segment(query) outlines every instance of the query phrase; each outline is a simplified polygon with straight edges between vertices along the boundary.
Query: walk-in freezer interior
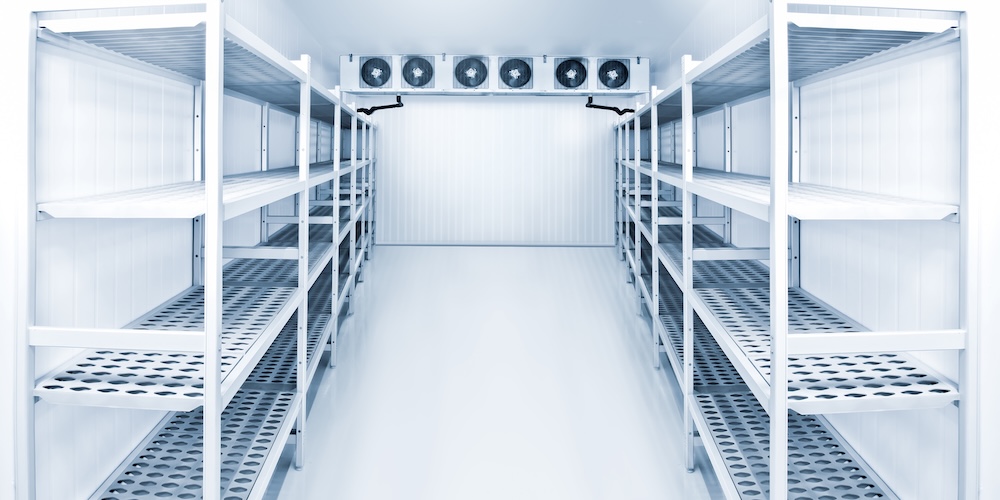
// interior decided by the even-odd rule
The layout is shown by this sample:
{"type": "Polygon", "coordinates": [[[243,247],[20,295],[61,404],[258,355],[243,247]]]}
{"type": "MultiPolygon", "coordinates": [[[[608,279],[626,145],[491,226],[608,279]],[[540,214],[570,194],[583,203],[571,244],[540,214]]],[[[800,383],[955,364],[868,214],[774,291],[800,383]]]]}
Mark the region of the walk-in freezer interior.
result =
{"type": "MultiPolygon", "coordinates": [[[[264,498],[288,468],[304,468],[311,427],[328,423],[307,418],[307,396],[338,363],[338,341],[381,246],[567,246],[615,248],[621,280],[630,283],[628,310],[643,317],[644,367],[678,384],[683,429],[676,441],[690,471],[713,478],[725,498],[990,498],[999,494],[991,453],[996,415],[993,318],[996,231],[990,223],[983,124],[989,119],[979,79],[988,66],[990,10],[968,1],[717,1],[677,7],[668,32],[639,36],[632,43],[569,29],[504,46],[489,27],[480,46],[444,36],[440,49],[401,36],[359,41],[361,2],[343,7],[344,17],[318,21],[309,2],[99,0],[84,3],[32,2],[4,17],[24,36],[11,44],[24,73],[24,133],[17,148],[3,261],[11,277],[3,291],[8,412],[4,416],[1,498],[264,498]]],[[[656,21],[630,9],[664,13],[638,0],[619,7],[615,29],[656,30],[656,21]]],[[[594,18],[583,5],[564,12],[594,18]]]]}

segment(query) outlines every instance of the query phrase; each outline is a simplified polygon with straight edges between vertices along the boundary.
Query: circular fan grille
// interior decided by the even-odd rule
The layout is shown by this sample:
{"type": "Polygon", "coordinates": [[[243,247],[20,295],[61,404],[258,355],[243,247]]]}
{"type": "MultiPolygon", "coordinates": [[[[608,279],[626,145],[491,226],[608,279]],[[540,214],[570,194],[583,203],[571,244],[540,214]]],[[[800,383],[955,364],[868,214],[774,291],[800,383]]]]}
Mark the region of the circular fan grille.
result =
{"type": "Polygon", "coordinates": [[[407,84],[413,87],[423,87],[432,82],[433,74],[433,66],[428,60],[422,57],[412,57],[403,66],[403,77],[407,84]]]}
{"type": "Polygon", "coordinates": [[[361,76],[364,83],[371,87],[381,87],[389,83],[391,75],[391,69],[389,64],[385,59],[377,58],[371,58],[363,63],[361,70],[361,76]]]}
{"type": "Polygon", "coordinates": [[[455,79],[461,85],[468,88],[475,88],[481,85],[487,79],[487,66],[479,58],[470,57],[458,62],[455,67],[455,79]]]}
{"type": "Polygon", "coordinates": [[[628,81],[629,72],[627,67],[622,61],[616,60],[609,60],[600,65],[598,77],[602,84],[608,88],[613,89],[621,87],[628,81]]]}
{"type": "Polygon", "coordinates": [[[559,84],[566,88],[576,88],[582,85],[587,80],[587,71],[585,66],[579,59],[567,59],[559,64],[556,69],[556,79],[559,84]]]}
{"type": "Polygon", "coordinates": [[[520,88],[526,85],[531,80],[531,67],[524,59],[509,59],[503,63],[500,69],[500,78],[509,88],[520,88]]]}

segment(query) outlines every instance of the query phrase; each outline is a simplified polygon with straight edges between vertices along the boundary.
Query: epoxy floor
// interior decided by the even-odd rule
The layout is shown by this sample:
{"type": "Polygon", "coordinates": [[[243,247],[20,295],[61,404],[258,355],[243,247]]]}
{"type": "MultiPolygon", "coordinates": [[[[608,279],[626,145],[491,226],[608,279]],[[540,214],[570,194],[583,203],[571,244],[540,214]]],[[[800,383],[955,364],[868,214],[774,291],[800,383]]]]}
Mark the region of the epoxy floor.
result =
{"type": "Polygon", "coordinates": [[[680,401],[669,371],[652,369],[649,334],[636,312],[637,305],[622,264],[612,248],[434,247],[381,247],[377,248],[358,293],[355,312],[341,332],[338,368],[322,372],[308,417],[304,469],[274,478],[271,496],[280,499],[406,500],[495,499],[681,499],[718,498],[721,494],[704,457],[698,463],[707,474],[685,472],[680,401]]]}

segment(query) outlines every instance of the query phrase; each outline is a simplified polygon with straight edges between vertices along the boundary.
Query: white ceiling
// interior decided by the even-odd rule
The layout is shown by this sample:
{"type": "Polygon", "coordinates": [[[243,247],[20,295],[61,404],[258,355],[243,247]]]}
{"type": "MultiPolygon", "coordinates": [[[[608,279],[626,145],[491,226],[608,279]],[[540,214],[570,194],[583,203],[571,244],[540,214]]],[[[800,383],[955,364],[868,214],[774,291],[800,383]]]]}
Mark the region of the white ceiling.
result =
{"type": "Polygon", "coordinates": [[[414,54],[569,55],[650,57],[653,71],[666,67],[667,49],[704,3],[697,0],[500,0],[485,2],[462,0],[432,0],[428,1],[372,0],[339,1],[327,0],[285,0],[332,55],[414,54]]]}

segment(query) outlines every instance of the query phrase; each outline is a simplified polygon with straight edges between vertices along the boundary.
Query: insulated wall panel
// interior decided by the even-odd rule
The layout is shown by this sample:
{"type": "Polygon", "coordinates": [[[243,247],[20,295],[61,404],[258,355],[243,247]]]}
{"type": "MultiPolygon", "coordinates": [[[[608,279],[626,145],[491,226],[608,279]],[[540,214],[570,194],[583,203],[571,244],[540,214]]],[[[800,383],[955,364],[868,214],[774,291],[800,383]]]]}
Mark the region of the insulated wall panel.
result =
{"type": "MultiPolygon", "coordinates": [[[[224,115],[223,120],[223,173],[228,175],[260,171],[262,162],[262,108],[259,104],[226,94],[223,104],[224,115]]],[[[240,246],[252,246],[260,242],[260,210],[254,210],[225,222],[223,240],[225,245],[240,246]]]]}
{"type": "Polygon", "coordinates": [[[586,108],[583,97],[506,97],[407,96],[404,108],[380,111],[372,116],[379,127],[377,180],[379,184],[377,240],[384,244],[610,245],[613,241],[613,149],[611,129],[618,116],[614,113],[586,108]]]}
{"type": "MultiPolygon", "coordinates": [[[[37,57],[36,146],[37,198],[39,202],[188,180],[193,178],[194,139],[193,88],[40,44],[37,57]]],[[[120,327],[191,284],[192,222],[188,221],[103,220],[50,220],[37,221],[37,325],[89,327],[120,327]]],[[[155,412],[134,412],[99,408],[55,406],[42,402],[36,404],[36,444],[37,498],[86,498],[160,416],[155,412]]],[[[38,349],[35,374],[42,375],[73,354],[61,349],[38,349]]]]}

